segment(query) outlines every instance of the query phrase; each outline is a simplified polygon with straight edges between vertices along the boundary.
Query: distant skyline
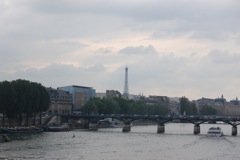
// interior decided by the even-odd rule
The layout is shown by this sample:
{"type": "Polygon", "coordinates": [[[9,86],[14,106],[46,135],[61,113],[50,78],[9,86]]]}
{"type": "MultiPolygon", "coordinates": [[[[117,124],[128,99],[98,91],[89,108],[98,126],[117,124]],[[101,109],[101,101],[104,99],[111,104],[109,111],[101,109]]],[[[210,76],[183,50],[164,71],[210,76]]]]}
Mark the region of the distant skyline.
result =
{"type": "Polygon", "coordinates": [[[173,97],[180,97],[184,96],[192,100],[204,97],[209,98],[217,98],[223,94],[228,101],[240,96],[240,18],[240,0],[211,0],[207,1],[201,0],[167,0],[123,0],[119,1],[105,0],[90,0],[86,1],[70,0],[0,0],[0,81],[6,80],[25,79],[41,83],[45,86],[54,88],[71,85],[89,86],[95,88],[97,92],[104,92],[109,89],[123,91],[124,85],[124,68],[128,65],[128,85],[130,94],[159,95],[173,97]]]}

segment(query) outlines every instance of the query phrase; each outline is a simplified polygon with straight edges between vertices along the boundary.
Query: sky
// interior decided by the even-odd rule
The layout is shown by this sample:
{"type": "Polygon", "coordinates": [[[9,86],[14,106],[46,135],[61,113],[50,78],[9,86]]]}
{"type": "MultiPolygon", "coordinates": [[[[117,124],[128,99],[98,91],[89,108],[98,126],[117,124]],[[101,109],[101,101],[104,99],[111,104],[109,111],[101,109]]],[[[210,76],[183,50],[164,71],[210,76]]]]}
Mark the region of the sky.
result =
{"type": "Polygon", "coordinates": [[[124,85],[125,67],[128,66],[128,82],[130,94],[155,95],[173,97],[180,97],[184,96],[192,100],[203,98],[217,98],[223,95],[228,101],[240,96],[240,0],[234,0],[125,0],[18,0],[0,0],[0,81],[11,81],[17,79],[24,79],[40,83],[45,86],[54,88],[71,85],[93,87],[98,92],[104,92],[108,90],[117,90],[123,93],[124,85]]]}

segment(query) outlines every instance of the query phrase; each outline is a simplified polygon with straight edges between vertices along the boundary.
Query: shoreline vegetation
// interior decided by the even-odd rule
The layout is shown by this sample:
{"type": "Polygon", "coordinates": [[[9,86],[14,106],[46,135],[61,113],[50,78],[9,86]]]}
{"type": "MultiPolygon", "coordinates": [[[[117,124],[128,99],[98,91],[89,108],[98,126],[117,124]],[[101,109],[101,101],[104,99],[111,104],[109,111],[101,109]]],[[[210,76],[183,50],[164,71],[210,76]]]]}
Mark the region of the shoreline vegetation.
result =
{"type": "Polygon", "coordinates": [[[30,125],[36,125],[38,124],[41,125],[42,120],[42,113],[46,111],[49,108],[50,104],[50,98],[46,88],[39,83],[35,82],[31,82],[27,80],[17,79],[19,80],[10,81],[12,82],[6,81],[0,82],[0,113],[2,113],[2,125],[6,125],[15,126],[16,124],[20,125],[24,125],[28,126],[29,125],[29,121],[32,120],[32,124],[30,125]],[[9,122],[5,122],[5,118],[7,118],[9,122]],[[38,119],[38,123],[37,124],[37,119],[38,119]]]}

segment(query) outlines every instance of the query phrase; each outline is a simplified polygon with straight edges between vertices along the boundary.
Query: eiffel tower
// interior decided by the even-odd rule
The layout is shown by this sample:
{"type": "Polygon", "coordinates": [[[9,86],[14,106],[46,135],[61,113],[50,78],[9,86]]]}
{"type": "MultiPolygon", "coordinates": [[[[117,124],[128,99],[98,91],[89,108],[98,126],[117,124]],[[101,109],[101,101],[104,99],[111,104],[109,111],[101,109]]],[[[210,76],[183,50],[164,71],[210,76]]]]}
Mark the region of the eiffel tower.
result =
{"type": "Polygon", "coordinates": [[[125,70],[125,78],[124,85],[124,89],[122,97],[128,99],[129,97],[128,83],[128,68],[126,65],[125,70]]]}

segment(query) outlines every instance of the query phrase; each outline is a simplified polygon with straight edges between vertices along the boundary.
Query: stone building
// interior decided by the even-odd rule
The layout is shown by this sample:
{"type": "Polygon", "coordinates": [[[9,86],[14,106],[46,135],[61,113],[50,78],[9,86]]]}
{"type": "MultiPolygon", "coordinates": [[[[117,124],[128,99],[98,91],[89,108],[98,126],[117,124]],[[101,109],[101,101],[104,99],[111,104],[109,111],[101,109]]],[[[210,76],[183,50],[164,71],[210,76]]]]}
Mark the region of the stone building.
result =
{"type": "Polygon", "coordinates": [[[72,97],[70,93],[65,91],[59,90],[60,89],[47,88],[48,94],[49,92],[51,102],[50,107],[47,112],[49,114],[71,114],[72,108],[72,97]]]}
{"type": "Polygon", "coordinates": [[[231,100],[228,104],[226,108],[226,115],[233,116],[238,116],[239,118],[240,114],[240,102],[236,96],[236,99],[235,100],[231,100]]]}
{"type": "Polygon", "coordinates": [[[117,97],[121,97],[121,93],[119,91],[115,90],[106,90],[106,98],[112,98],[117,97]]]}
{"type": "Polygon", "coordinates": [[[231,104],[234,105],[240,105],[240,102],[236,96],[236,99],[230,101],[231,104]]]}
{"type": "Polygon", "coordinates": [[[240,116],[240,103],[238,99],[232,100],[229,102],[228,103],[222,94],[221,98],[212,99],[206,98],[199,99],[195,101],[196,105],[198,109],[199,112],[202,106],[208,106],[213,108],[217,111],[217,115],[222,116],[240,116]]]}

